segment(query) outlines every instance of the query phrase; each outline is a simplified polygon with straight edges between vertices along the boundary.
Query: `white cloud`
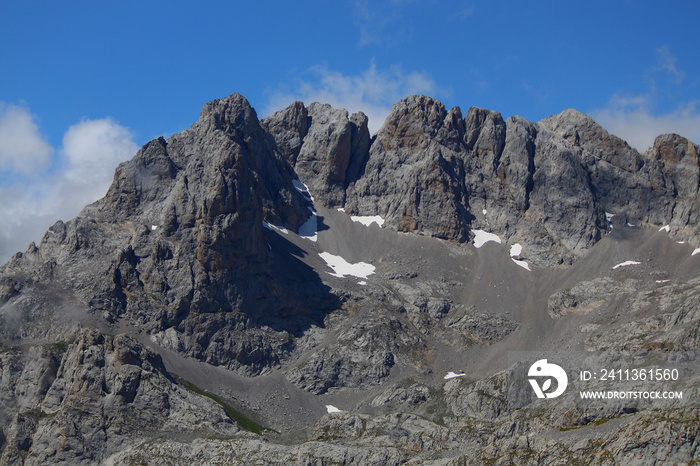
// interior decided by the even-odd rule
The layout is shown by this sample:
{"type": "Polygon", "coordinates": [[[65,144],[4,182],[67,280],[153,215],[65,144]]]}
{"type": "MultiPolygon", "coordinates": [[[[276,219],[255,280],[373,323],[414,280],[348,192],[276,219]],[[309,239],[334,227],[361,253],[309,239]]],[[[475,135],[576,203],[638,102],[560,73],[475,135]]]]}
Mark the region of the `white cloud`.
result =
{"type": "Polygon", "coordinates": [[[324,66],[315,66],[308,71],[309,79],[299,79],[295,90],[279,90],[273,94],[263,114],[268,115],[289,105],[296,100],[301,100],[307,105],[313,102],[327,103],[336,108],[345,108],[351,113],[362,111],[368,116],[370,133],[374,133],[380,128],[389,112],[392,105],[402,98],[414,94],[433,94],[442,92],[438,87],[430,74],[423,72],[404,73],[400,66],[393,66],[386,70],[378,70],[373,62],[366,71],[356,75],[347,75],[324,66]]]}
{"type": "Polygon", "coordinates": [[[639,151],[644,151],[651,147],[657,136],[668,133],[676,133],[696,143],[700,142],[700,100],[680,100],[674,96],[685,91],[681,85],[686,73],[676,65],[677,59],[668,46],[654,48],[655,64],[647,68],[644,73],[647,78],[647,92],[639,95],[629,95],[618,93],[612,96],[604,108],[591,111],[590,115],[609,132],[622,138],[639,151]],[[660,104],[664,105],[669,110],[660,110],[660,104]]]}
{"type": "Polygon", "coordinates": [[[676,133],[691,140],[697,144],[700,140],[700,100],[681,104],[671,112],[662,114],[655,114],[652,103],[653,99],[651,95],[627,97],[618,95],[614,95],[605,108],[591,112],[591,116],[609,132],[622,138],[639,151],[643,151],[652,146],[655,139],[658,135],[669,133],[676,133]]]}
{"type": "Polygon", "coordinates": [[[53,148],[42,137],[32,115],[26,107],[12,105],[6,105],[0,102],[0,170],[12,170],[27,175],[34,174],[45,169],[48,165],[53,154],[53,148]]]}
{"type": "Polygon", "coordinates": [[[105,191],[112,179],[116,165],[134,155],[138,148],[132,140],[133,136],[129,130],[111,119],[102,119],[98,120],[85,120],[69,128],[63,138],[63,153],[69,168],[64,175],[73,180],[89,180],[91,185],[98,185],[96,189],[105,191]]]}
{"type": "Polygon", "coordinates": [[[110,119],[85,120],[69,128],[64,135],[63,147],[55,164],[57,168],[43,176],[9,186],[0,186],[0,218],[4,219],[0,227],[0,263],[4,263],[15,252],[24,251],[29,243],[33,241],[38,243],[46,229],[58,220],[68,220],[76,216],[84,206],[102,197],[110,185],[117,164],[133,156],[137,149],[129,130],[110,119]]]}
{"type": "Polygon", "coordinates": [[[676,63],[677,59],[675,55],[671,53],[670,49],[667,45],[660,47],[655,49],[657,64],[651,71],[660,71],[668,73],[675,79],[676,83],[680,83],[685,77],[685,73],[676,67],[676,63]]]}

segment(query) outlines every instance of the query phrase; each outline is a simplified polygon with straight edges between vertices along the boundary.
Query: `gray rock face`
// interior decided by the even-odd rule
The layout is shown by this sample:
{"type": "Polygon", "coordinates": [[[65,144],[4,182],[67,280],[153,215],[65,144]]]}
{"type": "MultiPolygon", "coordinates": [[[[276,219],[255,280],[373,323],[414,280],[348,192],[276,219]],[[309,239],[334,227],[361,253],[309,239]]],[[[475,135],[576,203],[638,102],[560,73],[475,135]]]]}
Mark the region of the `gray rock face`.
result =
{"type": "MultiPolygon", "coordinates": [[[[679,135],[671,134],[658,136],[652,148],[642,155],[656,162],[655,167],[653,182],[659,184],[662,179],[668,194],[666,204],[672,211],[668,223],[681,239],[690,239],[697,234],[700,217],[700,209],[698,205],[700,182],[700,164],[699,159],[700,147],[679,135]]],[[[661,208],[660,201],[651,203],[655,207],[661,208]]],[[[654,217],[653,211],[648,214],[649,219],[654,217]]]]}
{"type": "Polygon", "coordinates": [[[484,344],[500,340],[518,328],[518,324],[501,316],[495,316],[479,312],[472,308],[468,312],[461,316],[455,316],[446,324],[450,328],[456,330],[465,337],[475,343],[484,344]]]}
{"type": "Polygon", "coordinates": [[[309,114],[307,109],[302,102],[297,101],[285,109],[277,112],[269,117],[262,120],[261,124],[265,130],[273,136],[280,151],[290,162],[293,166],[295,165],[305,138],[309,130],[309,114]]]}
{"type": "Polygon", "coordinates": [[[366,157],[370,141],[367,117],[361,113],[357,113],[348,118],[348,112],[343,109],[334,109],[328,104],[313,103],[307,108],[300,102],[296,102],[289,107],[263,120],[262,125],[272,134],[281,150],[293,166],[301,181],[307,185],[315,199],[327,207],[343,206],[345,202],[345,191],[349,182],[355,179],[366,157]]]}
{"type": "Polygon", "coordinates": [[[640,283],[630,278],[621,284],[611,278],[607,277],[604,278],[597,278],[593,280],[580,282],[568,290],[561,291],[554,294],[548,299],[548,312],[551,317],[556,319],[566,315],[574,314],[577,315],[584,315],[596,310],[608,302],[609,300],[618,298],[622,295],[627,295],[635,292],[641,287],[640,283]]]}
{"type": "Polygon", "coordinates": [[[673,184],[671,189],[680,197],[696,197],[700,186],[700,167],[699,156],[700,148],[687,139],[675,134],[667,134],[657,137],[653,146],[645,155],[661,163],[662,170],[673,184]]]}
{"type": "MultiPolygon", "coordinates": [[[[588,329],[586,343],[590,349],[597,350],[608,348],[623,350],[665,350],[690,351],[698,348],[700,344],[700,308],[697,303],[700,298],[700,280],[696,279],[684,284],[663,284],[659,289],[641,292],[634,282],[629,280],[621,284],[613,284],[608,281],[600,281],[573,288],[571,292],[586,290],[588,295],[597,295],[596,305],[602,300],[618,299],[626,293],[630,298],[630,302],[626,307],[629,313],[628,318],[610,325],[595,324],[588,329]],[[618,287],[617,294],[606,295],[611,286],[618,287]],[[643,311],[653,310],[651,316],[643,311]]],[[[588,304],[596,298],[589,298],[584,303],[588,304]]]]}
{"type": "Polygon", "coordinates": [[[0,397],[2,401],[4,446],[0,460],[1,464],[92,464],[99,462],[112,452],[173,430],[210,435],[233,435],[241,430],[214,401],[189,391],[176,384],[164,368],[159,357],[124,335],[110,337],[86,330],[79,333],[74,341],[41,347],[32,347],[27,358],[16,352],[6,352],[0,355],[0,367],[4,375],[0,384],[0,397]]]}
{"type": "Polygon", "coordinates": [[[459,241],[466,239],[470,220],[466,195],[464,166],[459,149],[464,129],[459,108],[449,112],[436,100],[421,96],[415,96],[403,100],[394,106],[384,125],[373,142],[362,175],[350,189],[346,209],[350,213],[362,215],[379,215],[386,219],[386,225],[398,231],[415,232],[447,239],[455,239],[459,241]]]}
{"type": "Polygon", "coordinates": [[[365,312],[362,319],[346,323],[338,330],[335,343],[313,352],[307,359],[291,369],[287,374],[288,380],[299,387],[316,394],[320,394],[339,389],[355,389],[380,384],[390,375],[391,368],[397,363],[397,359],[403,358],[403,353],[420,348],[422,343],[419,335],[394,316],[374,312],[365,312]]]}
{"type": "Polygon", "coordinates": [[[606,227],[603,214],[590,187],[589,176],[580,161],[581,154],[555,134],[540,125],[530,123],[520,117],[512,117],[505,123],[497,113],[473,108],[464,120],[458,107],[447,112],[442,104],[428,97],[415,96],[403,100],[395,106],[372,146],[363,174],[348,191],[347,211],[364,215],[382,215],[389,226],[401,231],[413,232],[460,241],[467,240],[469,229],[478,228],[495,232],[514,242],[526,244],[528,259],[538,264],[569,263],[599,240],[606,227]]]}
{"type": "Polygon", "coordinates": [[[607,133],[590,118],[574,110],[568,110],[540,122],[569,141],[577,142],[583,149],[582,160],[590,175],[591,184],[596,200],[604,210],[628,217],[632,223],[646,223],[658,226],[670,224],[674,234],[678,234],[683,239],[690,239],[697,234],[699,202],[696,188],[698,147],[686,139],[676,135],[660,135],[650,150],[640,154],[620,139],[607,133]]]}
{"type": "Polygon", "coordinates": [[[588,152],[597,159],[610,164],[627,172],[636,172],[642,167],[644,163],[640,154],[621,139],[608,133],[590,117],[573,109],[567,109],[561,113],[542,120],[543,125],[558,134],[565,140],[575,147],[580,147],[588,152]]]}

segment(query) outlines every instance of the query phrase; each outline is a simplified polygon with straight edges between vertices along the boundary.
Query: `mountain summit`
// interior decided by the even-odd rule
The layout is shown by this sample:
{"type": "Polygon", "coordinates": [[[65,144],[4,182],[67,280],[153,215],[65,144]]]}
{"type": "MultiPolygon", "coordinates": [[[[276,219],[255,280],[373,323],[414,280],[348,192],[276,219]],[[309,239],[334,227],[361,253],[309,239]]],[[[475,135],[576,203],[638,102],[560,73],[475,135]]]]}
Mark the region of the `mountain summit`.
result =
{"type": "MultiPolygon", "coordinates": [[[[488,460],[498,464],[590,462],[605,464],[697,461],[698,406],[664,402],[660,409],[612,403],[601,409],[575,405],[567,395],[535,413],[509,402],[507,352],[557,350],[600,352],[675,350],[694,355],[700,348],[700,254],[700,147],[677,135],[659,135],[652,148],[641,154],[575,109],[533,123],[472,106],[464,115],[427,96],[410,96],[395,104],[380,131],[370,137],[367,116],[326,105],[295,103],[261,121],[244,96],[236,94],[206,104],[190,130],[146,143],[131,160],[120,164],[106,197],[86,207],[77,218],[51,226],[40,243],[15,256],[0,269],[0,463],[127,464],[154,461],[217,463],[396,464],[412,460],[433,464],[458,464],[488,460]]],[[[697,391],[697,373],[682,380],[677,387],[697,391]]]]}

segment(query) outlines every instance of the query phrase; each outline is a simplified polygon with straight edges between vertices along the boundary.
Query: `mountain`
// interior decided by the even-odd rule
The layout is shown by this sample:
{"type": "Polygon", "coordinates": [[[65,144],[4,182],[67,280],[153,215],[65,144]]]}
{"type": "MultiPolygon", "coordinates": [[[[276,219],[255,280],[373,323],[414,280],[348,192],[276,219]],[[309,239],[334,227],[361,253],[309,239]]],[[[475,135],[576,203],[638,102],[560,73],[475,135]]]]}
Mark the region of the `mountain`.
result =
{"type": "Polygon", "coordinates": [[[56,222],[41,239],[0,268],[0,463],[132,464],[136,462],[302,464],[460,464],[484,461],[494,464],[648,464],[698,461],[697,367],[700,315],[700,147],[677,135],[659,135],[651,149],[641,154],[578,111],[569,110],[535,123],[472,106],[465,115],[427,96],[411,96],[397,103],[376,135],[370,135],[365,114],[298,102],[262,120],[243,96],[237,94],[205,104],[198,121],[181,133],[149,142],[130,160],[119,166],[107,195],[67,222],[56,222]],[[550,351],[604,358],[626,354],[636,365],[651,353],[686,369],[672,388],[684,391],[686,400],[580,403],[571,389],[561,399],[524,403],[509,354],[550,351]]]}

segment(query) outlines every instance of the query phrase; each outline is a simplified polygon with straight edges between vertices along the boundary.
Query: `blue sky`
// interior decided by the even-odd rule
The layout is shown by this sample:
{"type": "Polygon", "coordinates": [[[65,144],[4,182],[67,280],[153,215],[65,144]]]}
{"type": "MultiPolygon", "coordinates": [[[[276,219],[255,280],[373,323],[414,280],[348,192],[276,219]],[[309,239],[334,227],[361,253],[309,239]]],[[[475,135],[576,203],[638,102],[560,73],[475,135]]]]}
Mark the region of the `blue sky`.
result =
{"type": "Polygon", "coordinates": [[[376,131],[394,101],[419,92],[439,98],[448,107],[480,106],[536,121],[571,107],[583,111],[642,151],[662,132],[677,132],[700,144],[700,4],[696,1],[656,2],[647,1],[517,2],[406,0],[330,2],[106,1],[47,2],[7,0],[0,7],[0,220],[0,262],[39,237],[58,217],[67,220],[105,192],[118,162],[132,157],[138,147],[156,136],[173,134],[193,124],[204,102],[240,91],[263,117],[299,98],[308,103],[318,100],[369,114],[371,127],[376,131]]]}

